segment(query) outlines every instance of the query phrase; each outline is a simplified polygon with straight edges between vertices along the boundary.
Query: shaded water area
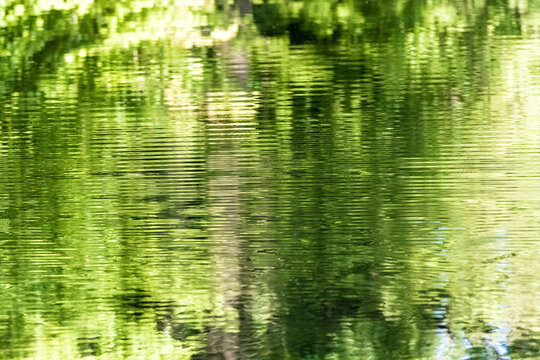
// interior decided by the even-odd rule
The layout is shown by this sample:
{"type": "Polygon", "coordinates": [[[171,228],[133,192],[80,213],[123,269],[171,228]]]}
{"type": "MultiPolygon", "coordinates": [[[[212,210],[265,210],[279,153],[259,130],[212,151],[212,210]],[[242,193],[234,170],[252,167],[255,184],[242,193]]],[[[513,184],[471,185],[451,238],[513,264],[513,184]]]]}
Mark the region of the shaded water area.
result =
{"type": "Polygon", "coordinates": [[[224,1],[74,1],[5,1],[0,4],[0,359],[540,359],[540,3],[525,0],[435,1],[398,0],[224,1]]]}

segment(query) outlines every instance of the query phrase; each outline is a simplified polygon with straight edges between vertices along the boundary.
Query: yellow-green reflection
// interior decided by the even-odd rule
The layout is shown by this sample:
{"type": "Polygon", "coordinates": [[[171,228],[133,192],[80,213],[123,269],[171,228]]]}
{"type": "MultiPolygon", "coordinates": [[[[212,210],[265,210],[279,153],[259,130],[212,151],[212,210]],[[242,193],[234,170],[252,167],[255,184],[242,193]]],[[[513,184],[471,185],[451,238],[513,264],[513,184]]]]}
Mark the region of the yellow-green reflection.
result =
{"type": "Polygon", "coordinates": [[[95,359],[318,358],[340,359],[533,358],[540,354],[536,301],[539,292],[537,264],[539,150],[537,132],[540,75],[535,62],[538,57],[538,9],[528,1],[473,2],[357,1],[239,1],[1,2],[0,73],[0,259],[0,357],[8,359],[95,359]]]}

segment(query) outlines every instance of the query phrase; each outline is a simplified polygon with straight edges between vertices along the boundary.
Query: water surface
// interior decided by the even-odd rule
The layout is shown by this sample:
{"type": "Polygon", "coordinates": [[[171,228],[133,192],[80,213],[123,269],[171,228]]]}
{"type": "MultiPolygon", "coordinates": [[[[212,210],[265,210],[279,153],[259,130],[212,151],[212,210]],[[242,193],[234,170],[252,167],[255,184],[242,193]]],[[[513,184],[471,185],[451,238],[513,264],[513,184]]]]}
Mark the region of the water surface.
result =
{"type": "Polygon", "coordinates": [[[117,2],[93,1],[0,3],[0,186],[0,358],[13,359],[540,359],[540,269],[538,263],[540,224],[540,110],[540,10],[533,1],[437,2],[389,1],[223,2],[117,2]]]}

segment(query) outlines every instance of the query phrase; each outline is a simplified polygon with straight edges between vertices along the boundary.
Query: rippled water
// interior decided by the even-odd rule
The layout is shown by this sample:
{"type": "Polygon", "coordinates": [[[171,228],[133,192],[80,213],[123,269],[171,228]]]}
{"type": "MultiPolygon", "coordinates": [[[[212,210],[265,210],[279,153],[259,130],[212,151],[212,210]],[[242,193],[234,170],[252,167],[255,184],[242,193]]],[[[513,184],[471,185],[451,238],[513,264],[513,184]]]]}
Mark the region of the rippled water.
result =
{"type": "Polygon", "coordinates": [[[0,30],[0,359],[540,359],[540,269],[539,265],[540,167],[540,9],[531,2],[425,3],[413,2],[271,2],[260,4],[244,0],[228,5],[221,2],[107,2],[1,3],[0,30]]]}

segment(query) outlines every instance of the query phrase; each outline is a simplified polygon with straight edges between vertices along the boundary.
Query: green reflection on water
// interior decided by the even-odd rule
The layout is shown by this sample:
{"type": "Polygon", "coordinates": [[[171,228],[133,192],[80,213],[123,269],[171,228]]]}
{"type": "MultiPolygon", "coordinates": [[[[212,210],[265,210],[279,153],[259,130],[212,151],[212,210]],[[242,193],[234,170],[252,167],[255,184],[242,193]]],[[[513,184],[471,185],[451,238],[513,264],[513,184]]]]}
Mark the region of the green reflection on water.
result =
{"type": "Polygon", "coordinates": [[[1,2],[0,73],[0,316],[0,357],[8,359],[233,358],[347,359],[520,358],[539,356],[537,252],[539,154],[537,105],[540,101],[538,11],[533,2],[481,2],[355,1],[255,2],[235,1],[1,2]]]}

